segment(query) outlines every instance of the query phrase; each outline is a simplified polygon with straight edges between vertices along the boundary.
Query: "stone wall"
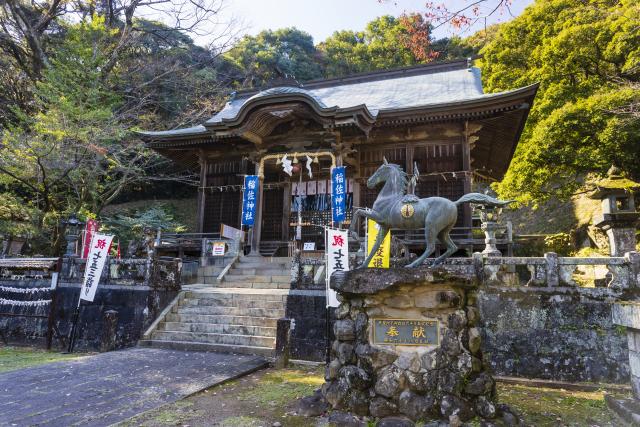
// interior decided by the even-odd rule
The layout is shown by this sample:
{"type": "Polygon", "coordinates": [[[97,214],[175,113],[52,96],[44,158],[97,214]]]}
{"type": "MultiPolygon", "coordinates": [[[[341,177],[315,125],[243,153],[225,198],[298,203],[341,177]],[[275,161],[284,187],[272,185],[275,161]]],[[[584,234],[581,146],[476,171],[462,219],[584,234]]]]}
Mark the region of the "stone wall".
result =
{"type": "MultiPolygon", "coordinates": [[[[101,349],[102,336],[105,325],[105,312],[109,310],[117,311],[116,333],[114,343],[116,349],[135,345],[145,329],[179,292],[172,288],[154,288],[138,285],[114,285],[100,284],[94,302],[82,305],[75,349],[96,351],[101,349]]],[[[44,345],[47,328],[47,319],[36,319],[21,317],[0,317],[0,328],[10,343],[44,345]]],[[[79,297],[80,283],[62,282],[57,289],[57,303],[54,313],[55,323],[60,333],[66,338],[70,330],[71,320],[79,297]]],[[[0,311],[18,314],[49,314],[48,306],[36,308],[28,307],[8,307],[2,306],[0,311]]],[[[18,282],[11,280],[2,280],[0,285],[14,287],[48,287],[51,280],[31,280],[18,282]]],[[[53,348],[64,349],[61,341],[54,337],[53,348]]]]}
{"type": "Polygon", "coordinates": [[[515,287],[483,286],[479,292],[478,304],[483,320],[483,349],[485,358],[496,375],[578,382],[583,381],[597,382],[624,383],[629,382],[629,366],[627,354],[627,340],[624,329],[613,324],[611,314],[613,302],[621,296],[609,288],[541,287],[515,287]]]}

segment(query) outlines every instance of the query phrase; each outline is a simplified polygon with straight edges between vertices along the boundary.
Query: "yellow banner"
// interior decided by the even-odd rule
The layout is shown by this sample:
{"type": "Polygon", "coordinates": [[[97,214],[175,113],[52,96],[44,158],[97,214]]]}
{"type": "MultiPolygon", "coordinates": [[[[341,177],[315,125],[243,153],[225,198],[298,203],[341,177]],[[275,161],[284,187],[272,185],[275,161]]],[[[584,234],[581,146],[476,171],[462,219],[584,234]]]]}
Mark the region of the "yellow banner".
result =
{"type": "MultiPolygon", "coordinates": [[[[388,231],[381,245],[375,255],[369,263],[368,267],[377,268],[389,268],[390,260],[391,240],[390,231],[388,231]]],[[[367,225],[367,254],[369,254],[374,246],[380,227],[374,220],[368,218],[367,225]]]]}

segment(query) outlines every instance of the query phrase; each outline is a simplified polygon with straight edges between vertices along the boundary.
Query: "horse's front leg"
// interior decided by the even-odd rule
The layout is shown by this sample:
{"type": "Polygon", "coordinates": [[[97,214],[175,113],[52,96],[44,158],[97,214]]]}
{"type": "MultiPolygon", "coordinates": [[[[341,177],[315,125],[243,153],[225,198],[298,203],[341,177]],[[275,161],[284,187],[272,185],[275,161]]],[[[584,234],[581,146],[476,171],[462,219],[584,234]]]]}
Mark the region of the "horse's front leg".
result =
{"type": "Polygon", "coordinates": [[[356,229],[358,222],[359,218],[365,213],[365,210],[361,209],[357,209],[353,214],[351,222],[349,229],[349,235],[357,241],[359,241],[359,237],[357,232],[356,229]]]}
{"type": "Polygon", "coordinates": [[[359,217],[363,217],[368,219],[372,219],[378,223],[380,222],[380,218],[376,211],[369,209],[357,209],[354,213],[352,217],[351,224],[349,228],[349,235],[357,241],[360,241],[356,229],[359,217]]]}
{"type": "Polygon", "coordinates": [[[358,268],[358,269],[367,267],[379,249],[389,229],[388,227],[380,226],[376,239],[372,248],[370,252],[362,264],[358,268]]]}

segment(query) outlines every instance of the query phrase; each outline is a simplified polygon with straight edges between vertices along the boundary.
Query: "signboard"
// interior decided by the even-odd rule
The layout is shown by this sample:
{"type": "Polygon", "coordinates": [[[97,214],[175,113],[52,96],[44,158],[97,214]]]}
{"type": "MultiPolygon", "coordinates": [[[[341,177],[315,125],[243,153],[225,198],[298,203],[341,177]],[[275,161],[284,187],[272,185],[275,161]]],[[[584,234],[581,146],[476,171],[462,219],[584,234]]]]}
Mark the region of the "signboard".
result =
{"type": "Polygon", "coordinates": [[[311,251],[315,250],[315,242],[304,242],[303,246],[303,250],[306,251],[311,251]]]}
{"type": "Polygon", "coordinates": [[[326,279],[327,307],[338,307],[339,305],[336,292],[330,288],[330,279],[332,274],[336,271],[349,271],[348,240],[348,231],[327,228],[325,233],[326,239],[325,245],[326,249],[326,265],[327,277],[326,279]]]}
{"type": "Polygon", "coordinates": [[[85,272],[80,295],[80,299],[86,301],[93,302],[97,288],[114,235],[104,235],[95,233],[90,245],[90,249],[86,263],[85,272]]]}
{"type": "Polygon", "coordinates": [[[307,195],[316,195],[317,191],[317,182],[315,181],[308,181],[307,184],[307,195]]]}
{"type": "Polygon", "coordinates": [[[320,194],[326,194],[327,192],[327,184],[326,180],[319,180],[321,181],[317,181],[317,193],[320,194]]]}
{"type": "MultiPolygon", "coordinates": [[[[391,240],[390,231],[388,231],[383,241],[375,255],[369,262],[368,267],[373,268],[389,268],[390,260],[391,240]]],[[[370,254],[377,238],[380,226],[376,222],[371,219],[367,219],[367,256],[370,254]]]]}
{"type": "Polygon", "coordinates": [[[373,325],[373,344],[406,345],[439,345],[439,320],[386,319],[372,319],[373,325]]]}
{"type": "Polygon", "coordinates": [[[255,214],[258,202],[259,180],[257,175],[246,175],[244,182],[243,202],[242,219],[242,225],[253,226],[254,224],[255,214]]]}
{"type": "Polygon", "coordinates": [[[221,241],[217,241],[212,243],[212,256],[224,256],[226,248],[226,246],[225,242],[221,241]]]}
{"type": "Polygon", "coordinates": [[[244,232],[241,230],[230,226],[225,224],[221,224],[221,229],[220,233],[221,237],[233,240],[240,241],[244,241],[244,232]]]}
{"type": "Polygon", "coordinates": [[[333,222],[343,222],[346,218],[346,202],[347,184],[345,167],[335,167],[332,171],[332,217],[333,222]]]}
{"type": "Polygon", "coordinates": [[[86,223],[82,255],[81,259],[86,259],[89,253],[90,249],[91,241],[94,234],[98,232],[99,228],[99,223],[93,219],[89,219],[86,223]]]}

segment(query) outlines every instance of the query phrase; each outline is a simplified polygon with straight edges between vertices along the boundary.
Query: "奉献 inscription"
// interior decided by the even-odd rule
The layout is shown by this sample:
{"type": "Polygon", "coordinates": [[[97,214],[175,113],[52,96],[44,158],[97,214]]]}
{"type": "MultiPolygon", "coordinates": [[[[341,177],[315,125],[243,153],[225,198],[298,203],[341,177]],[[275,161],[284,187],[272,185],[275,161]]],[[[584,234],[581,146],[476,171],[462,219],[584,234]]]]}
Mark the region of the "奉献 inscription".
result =
{"type": "Polygon", "coordinates": [[[439,325],[437,320],[422,320],[400,319],[373,319],[373,344],[380,344],[411,345],[438,345],[438,333],[439,325]]]}

